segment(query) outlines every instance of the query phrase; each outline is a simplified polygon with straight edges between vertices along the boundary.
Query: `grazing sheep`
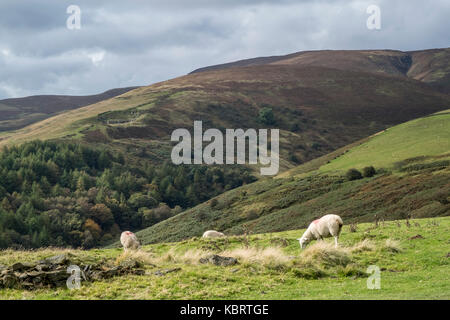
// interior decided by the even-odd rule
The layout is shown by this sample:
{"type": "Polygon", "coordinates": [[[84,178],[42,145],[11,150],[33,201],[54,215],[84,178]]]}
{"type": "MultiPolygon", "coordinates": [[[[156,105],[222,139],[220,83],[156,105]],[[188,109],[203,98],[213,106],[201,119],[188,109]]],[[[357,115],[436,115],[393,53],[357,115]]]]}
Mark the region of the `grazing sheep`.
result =
{"type": "Polygon", "coordinates": [[[133,232],[128,231],[124,231],[121,235],[120,240],[124,248],[124,250],[133,249],[135,250],[140,248],[141,245],[136,236],[133,232]]]}
{"type": "Polygon", "coordinates": [[[325,238],[333,236],[335,240],[335,247],[339,246],[338,245],[338,240],[340,233],[342,229],[343,223],[342,219],[338,215],[331,214],[323,216],[319,219],[315,220],[310,224],[308,228],[304,233],[301,238],[298,238],[301,248],[303,248],[306,244],[312,240],[321,240],[325,238]]]}
{"type": "Polygon", "coordinates": [[[202,237],[205,238],[213,238],[224,237],[226,236],[222,233],[214,230],[209,230],[205,232],[204,233],[202,237]]]}

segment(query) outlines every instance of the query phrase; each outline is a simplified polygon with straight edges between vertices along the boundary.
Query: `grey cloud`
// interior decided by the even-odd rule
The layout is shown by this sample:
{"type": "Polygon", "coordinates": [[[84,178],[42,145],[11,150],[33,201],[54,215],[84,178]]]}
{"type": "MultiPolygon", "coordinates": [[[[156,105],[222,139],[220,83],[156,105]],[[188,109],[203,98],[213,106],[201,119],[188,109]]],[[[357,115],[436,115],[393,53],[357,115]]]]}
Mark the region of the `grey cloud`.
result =
{"type": "Polygon", "coordinates": [[[426,3],[422,1],[356,0],[351,1],[337,0],[304,1],[292,0],[274,1],[252,0],[245,1],[235,0],[214,1],[210,0],[123,1],[61,0],[25,1],[3,0],[0,5],[0,98],[36,94],[90,94],[116,87],[148,84],[178,76],[203,66],[259,56],[278,55],[304,50],[333,49],[386,49],[412,50],[448,46],[450,4],[443,0],[426,3]],[[382,30],[372,32],[366,28],[367,6],[373,3],[380,5],[382,13],[382,30]],[[82,12],[82,30],[67,30],[66,25],[66,8],[72,4],[80,5],[82,12]]]}

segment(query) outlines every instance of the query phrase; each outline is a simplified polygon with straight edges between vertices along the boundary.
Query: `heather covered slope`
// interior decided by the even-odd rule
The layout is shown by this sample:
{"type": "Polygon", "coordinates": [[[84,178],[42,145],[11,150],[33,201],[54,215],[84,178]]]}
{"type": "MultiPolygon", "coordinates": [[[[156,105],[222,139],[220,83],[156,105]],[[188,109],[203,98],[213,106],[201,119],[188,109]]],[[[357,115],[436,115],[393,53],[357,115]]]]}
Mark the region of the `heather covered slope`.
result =
{"type": "Polygon", "coordinates": [[[403,218],[410,216],[416,218],[443,216],[450,215],[450,164],[449,133],[450,113],[443,112],[393,127],[384,132],[359,142],[286,172],[272,179],[266,179],[235,189],[138,233],[145,243],[168,241],[175,241],[201,235],[205,230],[212,229],[223,231],[228,234],[241,234],[245,232],[270,232],[294,229],[304,227],[313,219],[329,213],[340,214],[346,222],[372,221],[376,218],[389,220],[403,218]],[[374,165],[378,173],[374,176],[349,181],[345,175],[347,170],[354,167],[359,169],[374,165]]]}
{"type": "Polygon", "coordinates": [[[413,63],[407,74],[408,76],[420,81],[424,82],[439,90],[448,94],[450,93],[450,48],[442,49],[443,50],[438,49],[422,51],[417,51],[411,52],[413,63]]]}
{"type": "Polygon", "coordinates": [[[193,71],[193,73],[248,66],[275,65],[310,66],[327,67],[342,70],[346,70],[385,74],[406,77],[424,82],[444,92],[449,93],[450,87],[450,48],[444,48],[442,49],[434,49],[402,52],[397,50],[336,50],[308,51],[295,53],[283,56],[264,57],[244,60],[223,64],[201,68],[193,71]]]}
{"type": "MultiPolygon", "coordinates": [[[[171,132],[177,128],[192,128],[194,120],[202,120],[205,128],[281,128],[281,170],[289,169],[394,125],[448,108],[450,104],[450,96],[437,90],[425,83],[398,74],[401,66],[394,67],[383,62],[382,70],[392,70],[388,72],[367,72],[367,68],[355,68],[360,63],[346,64],[339,63],[340,69],[333,65],[312,66],[308,64],[280,62],[276,63],[228,68],[196,73],[133,90],[123,95],[86,107],[69,111],[14,132],[0,134],[0,146],[24,142],[33,139],[70,139],[105,145],[112,149],[137,156],[143,154],[154,163],[160,163],[169,158],[171,146],[169,140],[171,132]],[[260,122],[259,112],[264,108],[272,109],[275,121],[269,123],[260,122]]],[[[295,55],[290,59],[326,59],[321,57],[330,53],[323,51],[295,55]]],[[[400,59],[394,51],[392,59],[400,59]]]]}

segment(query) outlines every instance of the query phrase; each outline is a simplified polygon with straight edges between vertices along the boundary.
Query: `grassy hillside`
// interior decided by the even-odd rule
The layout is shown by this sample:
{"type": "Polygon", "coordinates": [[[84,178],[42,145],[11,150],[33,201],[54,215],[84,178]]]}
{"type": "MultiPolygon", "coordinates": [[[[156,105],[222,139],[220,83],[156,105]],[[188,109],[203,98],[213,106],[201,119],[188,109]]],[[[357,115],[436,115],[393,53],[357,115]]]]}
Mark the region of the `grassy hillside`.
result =
{"type": "Polygon", "coordinates": [[[198,236],[208,229],[215,229],[230,234],[241,234],[245,232],[270,232],[301,228],[317,217],[330,213],[340,214],[346,222],[372,221],[376,217],[387,220],[403,218],[410,216],[416,218],[422,217],[445,216],[450,214],[450,165],[448,125],[450,114],[440,113],[390,128],[385,132],[336,151],[271,179],[267,178],[225,193],[208,202],[195,207],[138,233],[145,243],[165,241],[177,241],[194,236],[198,236]],[[376,176],[350,181],[345,176],[347,169],[354,167],[359,168],[374,165],[377,171],[376,176]]]}
{"type": "MultiPolygon", "coordinates": [[[[405,76],[409,63],[409,54],[393,51],[342,52],[338,51],[320,51],[295,54],[289,59],[267,64],[243,64],[236,67],[199,72],[130,91],[120,96],[85,107],[63,113],[11,133],[0,134],[0,146],[21,143],[33,139],[54,139],[83,141],[88,144],[104,145],[113,150],[126,152],[130,156],[140,157],[145,154],[144,158],[154,163],[160,163],[169,158],[171,148],[170,135],[175,128],[192,128],[194,120],[203,120],[204,129],[212,127],[223,130],[227,128],[281,128],[281,170],[289,169],[394,125],[448,108],[450,104],[450,96],[421,81],[405,76]],[[273,123],[262,123],[258,113],[264,108],[271,108],[275,119],[273,123]]],[[[434,74],[438,69],[427,70],[434,74]]],[[[444,64],[448,59],[443,55],[444,64]]],[[[421,68],[426,71],[426,64],[421,68]]]]}
{"type": "Polygon", "coordinates": [[[436,156],[450,152],[450,111],[447,111],[424,118],[420,118],[388,129],[378,134],[365,143],[357,147],[353,148],[343,155],[320,168],[320,172],[325,172],[352,168],[356,168],[360,169],[366,166],[371,165],[387,168],[392,166],[398,161],[410,158],[414,158],[430,156],[436,156]]]}
{"type": "Polygon", "coordinates": [[[0,255],[0,265],[10,265],[17,262],[30,262],[64,252],[70,252],[82,261],[119,263],[130,259],[139,261],[145,270],[145,275],[128,275],[89,283],[82,281],[80,290],[69,290],[65,288],[28,290],[14,289],[0,289],[0,299],[297,299],[450,299],[448,236],[450,229],[450,217],[433,219],[403,220],[380,223],[377,227],[373,224],[359,224],[352,233],[349,226],[345,224],[341,237],[339,249],[334,249],[329,239],[322,243],[312,243],[302,252],[296,239],[305,230],[297,230],[215,240],[196,238],[176,243],[164,243],[146,246],[139,253],[123,254],[123,249],[107,249],[83,251],[73,250],[44,249],[35,251],[2,251],[0,255]],[[213,253],[238,259],[238,264],[226,267],[199,263],[199,259],[213,253]],[[367,289],[367,267],[374,264],[380,268],[380,289],[367,289]]]}
{"type": "Polygon", "coordinates": [[[44,95],[32,96],[20,98],[13,98],[0,100],[0,131],[4,131],[15,130],[50,117],[61,112],[74,109],[85,106],[120,95],[137,87],[124,88],[112,89],[100,94],[95,95],[83,96],[44,95]]]}

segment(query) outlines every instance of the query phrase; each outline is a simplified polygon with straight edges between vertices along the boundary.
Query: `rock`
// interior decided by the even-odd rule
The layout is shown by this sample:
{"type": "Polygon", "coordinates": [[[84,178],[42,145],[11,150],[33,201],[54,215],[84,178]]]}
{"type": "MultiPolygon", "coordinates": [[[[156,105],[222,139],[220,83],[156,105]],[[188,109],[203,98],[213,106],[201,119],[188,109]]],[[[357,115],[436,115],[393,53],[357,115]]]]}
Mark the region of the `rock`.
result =
{"type": "Polygon", "coordinates": [[[208,256],[199,260],[200,263],[204,264],[209,263],[213,264],[217,266],[229,266],[233,265],[238,264],[238,262],[236,258],[230,257],[226,257],[213,254],[213,255],[208,256]]]}
{"type": "Polygon", "coordinates": [[[38,262],[38,264],[51,265],[66,265],[70,264],[70,255],[67,253],[64,254],[56,255],[45,259],[38,262]]]}
{"type": "Polygon", "coordinates": [[[139,262],[139,261],[132,259],[126,259],[120,263],[120,266],[124,268],[138,268],[142,267],[142,263],[139,262]]]}
{"type": "Polygon", "coordinates": [[[30,276],[26,273],[20,273],[22,274],[18,274],[17,278],[18,276],[18,278],[21,282],[24,281],[26,281],[24,280],[30,276]]]}
{"type": "Polygon", "coordinates": [[[31,290],[36,286],[33,283],[29,282],[22,282],[21,284],[22,288],[29,290],[31,290]]]}
{"type": "Polygon", "coordinates": [[[38,271],[48,271],[50,270],[50,266],[46,264],[37,264],[35,268],[38,271]]]}
{"type": "Polygon", "coordinates": [[[32,278],[32,282],[35,288],[36,287],[37,287],[42,283],[43,279],[41,276],[37,276],[32,278]]]}
{"type": "MultiPolygon", "coordinates": [[[[118,266],[114,265],[108,265],[106,261],[95,264],[84,264],[80,261],[76,261],[72,259],[74,256],[70,254],[61,254],[41,260],[35,263],[16,263],[9,267],[2,266],[0,270],[0,288],[21,288],[30,290],[37,288],[52,288],[65,286],[70,274],[66,271],[70,264],[79,265],[82,279],[86,281],[92,281],[104,279],[127,274],[143,275],[145,272],[138,261],[130,259],[118,266]]],[[[166,274],[175,270],[164,270],[166,274]]]]}
{"type": "MultiPolygon", "coordinates": [[[[159,270],[153,273],[158,276],[163,276],[169,273],[176,272],[182,269],[180,268],[175,268],[171,269],[159,270]]],[[[143,270],[141,271],[144,271],[143,275],[146,272],[143,270]]]]}
{"type": "Polygon", "coordinates": [[[10,269],[14,272],[22,272],[32,270],[35,268],[36,264],[34,263],[23,263],[17,262],[19,263],[15,263],[8,269],[10,269]]]}
{"type": "Polygon", "coordinates": [[[133,274],[138,275],[145,275],[145,270],[143,269],[135,269],[133,272],[133,274]]]}
{"type": "Polygon", "coordinates": [[[103,278],[110,278],[116,276],[120,274],[121,269],[117,267],[112,267],[114,268],[111,268],[102,272],[103,276],[103,278]]]}
{"type": "Polygon", "coordinates": [[[0,277],[4,275],[11,274],[15,273],[11,270],[13,269],[5,269],[0,272],[0,277]]]}
{"type": "Polygon", "coordinates": [[[18,287],[19,281],[19,279],[13,275],[8,274],[8,275],[3,276],[2,281],[2,283],[3,287],[8,288],[14,288],[18,287]]]}
{"type": "Polygon", "coordinates": [[[66,281],[69,276],[69,275],[66,270],[56,270],[54,271],[43,272],[39,275],[44,275],[49,281],[53,282],[57,282],[61,280],[62,280],[66,281]]]}
{"type": "Polygon", "coordinates": [[[22,271],[26,269],[26,267],[21,263],[19,262],[14,264],[11,267],[11,269],[14,271],[22,271]]]}
{"type": "Polygon", "coordinates": [[[33,278],[34,277],[40,276],[41,275],[45,273],[41,271],[31,271],[26,273],[28,276],[33,278]]]}

